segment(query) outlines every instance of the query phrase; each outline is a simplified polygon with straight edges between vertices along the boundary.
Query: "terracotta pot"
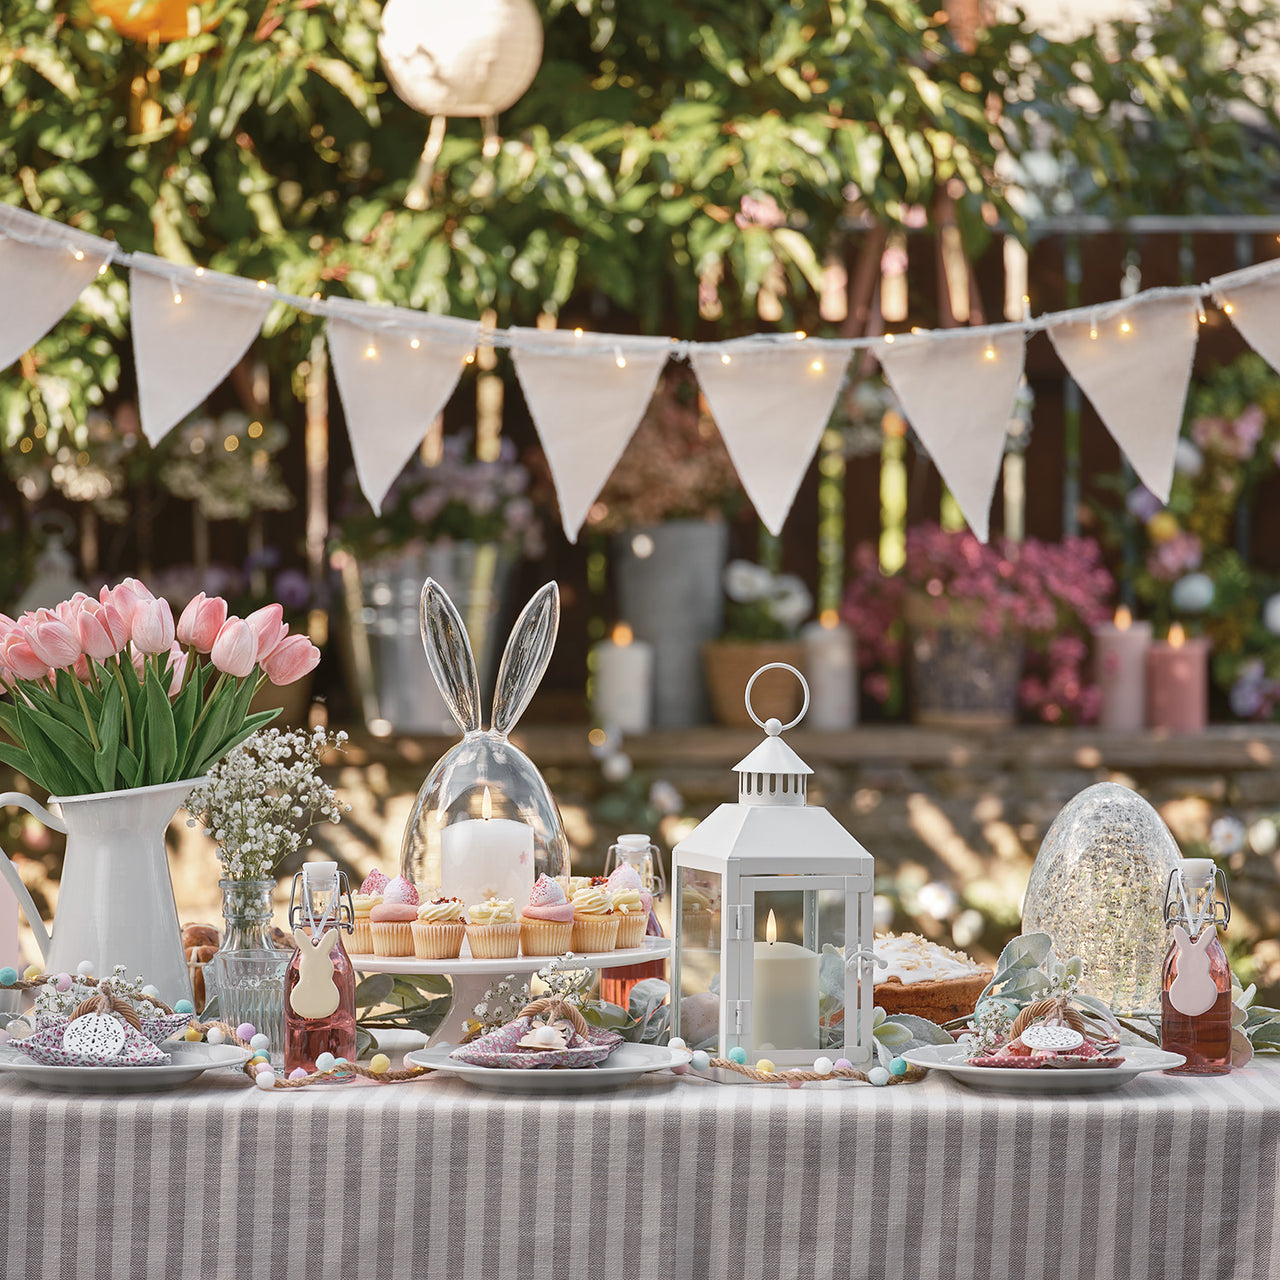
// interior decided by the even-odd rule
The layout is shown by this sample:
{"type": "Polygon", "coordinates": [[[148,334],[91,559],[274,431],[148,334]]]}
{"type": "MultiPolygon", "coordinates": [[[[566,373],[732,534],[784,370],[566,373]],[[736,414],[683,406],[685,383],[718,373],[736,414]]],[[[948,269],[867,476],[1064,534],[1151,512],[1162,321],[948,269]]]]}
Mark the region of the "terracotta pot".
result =
{"type": "MultiPolygon", "coordinates": [[[[746,708],[744,697],[747,683],[759,668],[770,663],[782,662],[803,670],[804,646],[800,641],[768,641],[752,642],[714,641],[703,645],[704,668],[714,715],[718,723],[728,726],[749,728],[754,726],[746,708]]],[[[798,714],[804,695],[798,681],[786,671],[770,671],[763,675],[752,690],[752,704],[762,721],[774,716],[787,724],[798,714]]]]}

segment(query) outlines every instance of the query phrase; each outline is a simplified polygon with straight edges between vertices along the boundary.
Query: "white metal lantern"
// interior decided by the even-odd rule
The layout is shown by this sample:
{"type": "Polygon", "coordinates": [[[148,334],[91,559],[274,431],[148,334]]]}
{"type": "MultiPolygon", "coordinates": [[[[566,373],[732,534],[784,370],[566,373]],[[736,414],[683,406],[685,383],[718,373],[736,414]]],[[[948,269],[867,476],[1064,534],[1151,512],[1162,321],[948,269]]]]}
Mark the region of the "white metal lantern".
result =
{"type": "Polygon", "coordinates": [[[674,848],[673,1034],[683,1036],[692,1048],[714,1046],[723,1057],[740,1047],[750,1063],[766,1057],[780,1068],[811,1065],[819,1054],[846,1058],[857,1067],[871,1061],[873,1020],[872,943],[873,858],[827,809],[807,804],[807,778],[813,771],[779,735],[802,720],[809,704],[809,689],[799,670],[775,662],[759,669],[746,687],[746,705],[752,719],[766,731],[766,739],[734,768],[740,778],[737,804],[723,804],[674,848]],[[751,706],[751,690],[761,673],[777,667],[792,672],[805,688],[801,714],[786,727],[774,718],[762,723],[751,706]]]}

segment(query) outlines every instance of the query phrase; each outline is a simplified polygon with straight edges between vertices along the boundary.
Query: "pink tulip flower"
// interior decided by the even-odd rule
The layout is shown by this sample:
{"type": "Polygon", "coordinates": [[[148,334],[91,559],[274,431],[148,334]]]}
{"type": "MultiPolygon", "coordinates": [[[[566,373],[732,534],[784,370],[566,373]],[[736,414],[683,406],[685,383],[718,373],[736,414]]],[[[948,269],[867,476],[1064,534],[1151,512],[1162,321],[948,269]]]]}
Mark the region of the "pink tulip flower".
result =
{"type": "Polygon", "coordinates": [[[46,668],[62,669],[71,667],[83,653],[76,633],[48,610],[40,610],[36,617],[25,629],[26,638],[33,652],[46,668]]]}
{"type": "Polygon", "coordinates": [[[167,600],[153,598],[138,599],[130,625],[132,642],[135,649],[146,655],[152,655],[167,652],[175,641],[175,623],[167,600]]]}
{"type": "Polygon", "coordinates": [[[131,627],[134,614],[139,603],[155,598],[145,585],[132,578],[126,578],[113,589],[102,588],[99,595],[100,604],[113,604],[126,624],[131,627]]]}
{"type": "Polygon", "coordinates": [[[207,598],[204,592],[199,592],[188,604],[181,614],[176,627],[176,637],[179,643],[193,647],[200,653],[209,653],[223,624],[227,619],[228,609],[226,600],[220,597],[207,598]]]}
{"type": "Polygon", "coordinates": [[[272,684],[278,686],[291,684],[313,670],[320,660],[320,652],[304,635],[291,635],[281,642],[263,663],[265,673],[272,684]]]}
{"type": "Polygon", "coordinates": [[[49,666],[36,655],[22,629],[16,627],[5,639],[0,648],[4,663],[12,676],[18,679],[33,680],[43,678],[49,674],[49,666]]]}
{"type": "Polygon", "coordinates": [[[104,662],[119,653],[127,639],[127,635],[118,641],[112,625],[113,621],[123,627],[122,621],[113,607],[92,602],[77,615],[75,622],[76,634],[84,653],[98,662],[104,662]]]}
{"type": "Polygon", "coordinates": [[[79,682],[86,685],[90,683],[90,677],[89,658],[83,653],[72,666],[72,670],[75,677],[79,682]]]}
{"type": "Polygon", "coordinates": [[[219,671],[237,678],[248,676],[255,666],[256,659],[257,641],[252,629],[246,621],[233,616],[228,618],[221,628],[211,648],[211,660],[219,671]]]}
{"type": "Polygon", "coordinates": [[[283,607],[277,602],[254,611],[245,619],[253,631],[257,642],[256,661],[260,665],[268,655],[273,652],[288,634],[288,627],[283,621],[283,607]]]}

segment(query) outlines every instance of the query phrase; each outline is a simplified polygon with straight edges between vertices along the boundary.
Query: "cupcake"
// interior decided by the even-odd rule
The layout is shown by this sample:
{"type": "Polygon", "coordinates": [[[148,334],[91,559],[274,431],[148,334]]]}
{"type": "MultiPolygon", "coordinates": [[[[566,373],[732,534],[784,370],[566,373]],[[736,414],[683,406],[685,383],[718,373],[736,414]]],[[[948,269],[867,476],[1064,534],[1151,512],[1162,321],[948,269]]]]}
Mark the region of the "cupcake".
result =
{"type": "Polygon", "coordinates": [[[470,921],[466,926],[466,933],[472,957],[476,959],[512,958],[518,955],[521,927],[516,917],[514,900],[490,898],[484,902],[470,906],[468,910],[470,921]]]}
{"type": "Polygon", "coordinates": [[[370,910],[370,924],[374,954],[386,957],[405,957],[413,954],[412,922],[418,917],[419,897],[413,885],[403,877],[397,876],[385,885],[382,895],[383,901],[370,910]]]}
{"type": "Polygon", "coordinates": [[[611,897],[603,878],[593,878],[592,882],[578,889],[571,899],[574,910],[574,921],[571,939],[572,950],[579,953],[607,952],[614,949],[618,931],[618,917],[613,910],[611,897]]]}
{"type": "Polygon", "coordinates": [[[634,868],[624,863],[618,866],[608,878],[607,887],[611,897],[613,908],[619,919],[618,934],[616,944],[616,949],[630,949],[642,946],[653,901],[652,894],[645,890],[642,880],[634,868]]]}
{"type": "Polygon", "coordinates": [[[538,879],[531,891],[529,902],[521,911],[521,951],[528,956],[560,956],[570,948],[575,912],[564,890],[558,882],[543,874],[538,879]]]}
{"type": "Polygon", "coordinates": [[[462,899],[455,898],[438,898],[419,907],[412,926],[413,950],[418,958],[436,960],[458,958],[467,924],[462,899]]]}
{"type": "Polygon", "coordinates": [[[383,902],[382,893],[366,893],[363,888],[352,897],[354,913],[353,928],[349,949],[353,954],[371,954],[373,950],[370,915],[372,909],[383,902]]]}

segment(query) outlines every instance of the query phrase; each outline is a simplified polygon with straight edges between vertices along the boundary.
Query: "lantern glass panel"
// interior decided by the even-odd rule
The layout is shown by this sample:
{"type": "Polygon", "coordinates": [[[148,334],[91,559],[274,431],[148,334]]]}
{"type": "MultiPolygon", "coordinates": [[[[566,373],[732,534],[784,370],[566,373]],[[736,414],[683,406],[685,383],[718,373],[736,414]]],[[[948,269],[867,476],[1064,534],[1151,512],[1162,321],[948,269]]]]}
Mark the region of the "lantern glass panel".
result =
{"type": "Polygon", "coordinates": [[[680,922],[679,945],[674,958],[675,975],[674,980],[680,999],[680,1033],[691,1048],[716,1048],[719,1036],[722,917],[722,876],[717,872],[681,866],[677,874],[674,910],[680,922]]]}

